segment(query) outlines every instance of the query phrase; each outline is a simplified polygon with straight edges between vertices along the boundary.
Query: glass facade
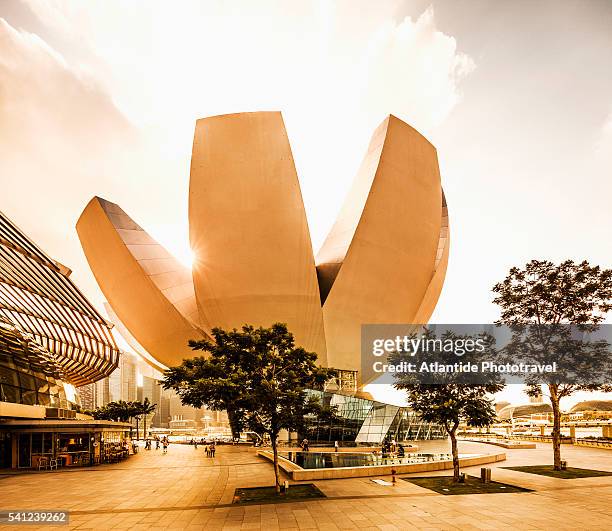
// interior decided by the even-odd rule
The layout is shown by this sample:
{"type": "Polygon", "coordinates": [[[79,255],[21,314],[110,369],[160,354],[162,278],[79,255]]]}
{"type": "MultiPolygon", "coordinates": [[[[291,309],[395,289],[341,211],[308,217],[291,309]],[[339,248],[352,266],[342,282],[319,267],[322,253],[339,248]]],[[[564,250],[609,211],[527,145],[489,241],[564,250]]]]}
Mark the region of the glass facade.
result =
{"type": "Polygon", "coordinates": [[[421,439],[446,439],[446,434],[442,426],[422,421],[410,408],[396,406],[362,398],[323,391],[316,391],[312,390],[308,393],[316,397],[324,408],[323,415],[307,417],[305,437],[315,443],[331,443],[335,441],[349,443],[381,444],[385,440],[394,440],[398,442],[421,439]]]}
{"type": "Polygon", "coordinates": [[[47,469],[52,460],[57,461],[57,467],[91,466],[103,462],[114,462],[118,453],[122,459],[127,456],[129,445],[127,444],[129,431],[124,427],[111,428],[84,424],[48,427],[33,424],[29,427],[8,427],[0,430],[0,468],[47,469]]]}
{"type": "Polygon", "coordinates": [[[31,405],[39,405],[54,408],[61,408],[68,409],[70,405],[67,399],[61,377],[61,368],[54,362],[53,357],[14,325],[0,318],[0,401],[31,405]]]}
{"type": "MultiPolygon", "coordinates": [[[[94,382],[111,374],[118,364],[119,350],[112,335],[110,326],[70,279],[70,270],[49,257],[10,220],[0,211],[0,318],[27,333],[61,368],[64,381],[77,386],[94,382]]],[[[21,394],[21,400],[31,401],[34,394],[25,392],[35,390],[22,385],[25,394],[21,394]]]]}

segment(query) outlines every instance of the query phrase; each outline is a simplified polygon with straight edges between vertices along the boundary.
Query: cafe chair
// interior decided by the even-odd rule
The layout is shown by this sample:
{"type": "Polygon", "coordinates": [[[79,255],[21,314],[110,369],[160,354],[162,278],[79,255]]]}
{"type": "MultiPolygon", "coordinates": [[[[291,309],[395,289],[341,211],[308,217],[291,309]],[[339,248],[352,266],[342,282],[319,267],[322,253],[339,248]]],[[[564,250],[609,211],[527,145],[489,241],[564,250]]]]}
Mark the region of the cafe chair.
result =
{"type": "Polygon", "coordinates": [[[55,458],[49,460],[49,470],[58,469],[59,459],[55,458]]]}
{"type": "Polygon", "coordinates": [[[44,457],[40,457],[38,461],[38,470],[40,470],[47,469],[49,465],[48,458],[44,457]]]}

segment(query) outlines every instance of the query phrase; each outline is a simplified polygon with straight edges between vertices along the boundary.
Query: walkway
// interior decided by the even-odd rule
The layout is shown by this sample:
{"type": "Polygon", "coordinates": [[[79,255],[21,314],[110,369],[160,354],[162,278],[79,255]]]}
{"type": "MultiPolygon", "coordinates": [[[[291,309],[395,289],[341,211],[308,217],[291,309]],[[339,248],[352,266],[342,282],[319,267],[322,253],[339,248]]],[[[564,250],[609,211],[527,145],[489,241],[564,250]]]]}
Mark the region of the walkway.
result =
{"type": "MultiPolygon", "coordinates": [[[[369,478],[315,482],[328,498],[316,501],[255,506],[235,506],[231,504],[235,488],[274,484],[271,464],[255,456],[254,449],[220,446],[214,459],[206,458],[202,447],[171,445],[167,456],[160,450],[143,451],[122,463],[91,468],[13,475],[0,475],[0,509],[62,509],[71,511],[70,524],[57,529],[191,529],[195,530],[288,529],[361,529],[384,530],[409,529],[612,529],[612,477],[561,480],[497,468],[493,472],[493,479],[534,489],[534,493],[443,496],[403,481],[392,487],[374,484],[369,478]]],[[[612,452],[604,449],[563,446],[562,451],[571,466],[612,470],[612,452]]],[[[497,466],[548,463],[551,457],[551,445],[539,444],[536,450],[506,450],[509,459],[497,466]]],[[[485,453],[499,450],[487,445],[466,442],[461,444],[460,451],[467,453],[485,453]]],[[[447,450],[441,442],[420,443],[424,451],[447,450]]],[[[470,473],[477,475],[479,470],[466,469],[470,473]]],[[[47,525],[39,529],[54,529],[47,525]]]]}

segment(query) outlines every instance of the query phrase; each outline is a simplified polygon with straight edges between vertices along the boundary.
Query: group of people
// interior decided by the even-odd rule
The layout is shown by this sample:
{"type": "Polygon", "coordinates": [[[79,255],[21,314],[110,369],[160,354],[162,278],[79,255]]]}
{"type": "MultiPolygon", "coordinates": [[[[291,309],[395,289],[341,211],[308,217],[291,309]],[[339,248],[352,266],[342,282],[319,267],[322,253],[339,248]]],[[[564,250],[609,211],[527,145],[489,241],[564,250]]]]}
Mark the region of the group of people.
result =
{"type": "MultiPolygon", "coordinates": [[[[155,449],[158,450],[161,444],[163,449],[163,453],[166,454],[168,449],[169,441],[166,435],[160,439],[156,434],[153,438],[153,440],[155,443],[155,449]]],[[[145,450],[152,450],[152,442],[151,438],[147,437],[145,441],[145,450]]]]}
{"type": "Polygon", "coordinates": [[[215,441],[213,441],[209,444],[205,443],[204,439],[202,438],[199,443],[196,439],[192,438],[190,442],[191,445],[193,445],[195,450],[197,450],[199,444],[205,445],[205,448],[206,456],[214,458],[215,457],[216,445],[215,441]]]}
{"type": "Polygon", "coordinates": [[[404,457],[405,453],[404,447],[400,444],[398,444],[395,440],[389,441],[387,440],[383,442],[382,448],[382,452],[383,456],[386,455],[396,455],[399,457],[404,457]]]}

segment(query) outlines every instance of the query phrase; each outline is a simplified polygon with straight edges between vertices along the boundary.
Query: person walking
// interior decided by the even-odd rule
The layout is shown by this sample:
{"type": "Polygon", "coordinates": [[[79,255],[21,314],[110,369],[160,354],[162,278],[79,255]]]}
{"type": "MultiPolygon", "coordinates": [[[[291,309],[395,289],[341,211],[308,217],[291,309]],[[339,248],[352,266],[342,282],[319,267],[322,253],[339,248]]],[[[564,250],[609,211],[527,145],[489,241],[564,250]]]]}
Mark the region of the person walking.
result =
{"type": "Polygon", "coordinates": [[[338,452],[339,450],[339,444],[337,440],[334,443],[335,452],[338,452]]]}
{"type": "Polygon", "coordinates": [[[213,441],[210,448],[210,455],[213,459],[215,456],[216,445],[214,441],[213,441]]]}
{"type": "Polygon", "coordinates": [[[163,449],[163,454],[167,454],[168,445],[168,441],[167,438],[164,438],[162,443],[163,449]]]}
{"type": "Polygon", "coordinates": [[[160,441],[159,437],[156,437],[155,440],[156,445],[156,449],[157,451],[160,447],[160,441]]]}
{"type": "Polygon", "coordinates": [[[196,439],[193,444],[194,444],[194,449],[197,450],[198,446],[198,442],[196,439]]]}

